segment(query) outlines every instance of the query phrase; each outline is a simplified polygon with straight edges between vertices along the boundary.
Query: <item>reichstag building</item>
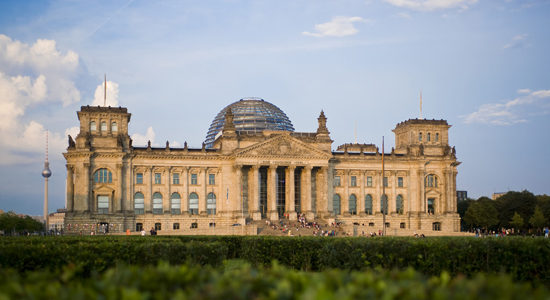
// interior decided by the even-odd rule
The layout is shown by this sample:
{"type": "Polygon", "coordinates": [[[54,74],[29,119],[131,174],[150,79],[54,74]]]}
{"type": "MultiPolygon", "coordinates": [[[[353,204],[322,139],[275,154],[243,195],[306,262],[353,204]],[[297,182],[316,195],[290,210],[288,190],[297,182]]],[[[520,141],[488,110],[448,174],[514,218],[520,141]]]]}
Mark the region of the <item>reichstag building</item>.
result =
{"type": "Polygon", "coordinates": [[[316,132],[297,132],[284,112],[276,106],[259,98],[245,98],[224,107],[213,120],[202,148],[172,147],[167,142],[165,147],[134,147],[127,130],[131,115],[126,108],[82,106],[77,113],[81,130],[74,140],[69,136],[69,146],[64,154],[67,162],[67,210],[64,227],[70,232],[97,230],[97,224],[114,232],[133,231],[155,227],[158,231],[226,226],[245,220],[296,220],[298,214],[304,214],[310,220],[317,220],[322,223],[338,222],[355,223],[376,228],[434,230],[453,232],[459,231],[459,218],[456,205],[456,179],[458,162],[453,148],[449,146],[448,131],[451,126],[444,120],[411,119],[397,124],[394,130],[396,147],[384,154],[384,173],[382,169],[382,154],[375,144],[345,143],[332,150],[332,142],[325,114],[321,110],[316,132]]]}

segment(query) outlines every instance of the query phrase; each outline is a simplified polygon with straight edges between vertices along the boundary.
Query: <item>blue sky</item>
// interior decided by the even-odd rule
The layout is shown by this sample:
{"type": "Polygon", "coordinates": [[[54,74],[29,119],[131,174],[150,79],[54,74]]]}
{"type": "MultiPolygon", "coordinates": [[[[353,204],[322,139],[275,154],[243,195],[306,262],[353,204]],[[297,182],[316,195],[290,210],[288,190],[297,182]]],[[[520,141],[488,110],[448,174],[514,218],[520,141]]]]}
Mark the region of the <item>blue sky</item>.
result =
{"type": "Polygon", "coordinates": [[[83,105],[101,103],[103,75],[108,74],[108,104],[127,107],[132,114],[130,130],[135,145],[145,145],[149,139],[155,144],[190,145],[198,148],[204,140],[210,123],[223,107],[244,97],[260,97],[278,106],[288,115],[297,131],[315,131],[320,110],[325,110],[334,147],[347,142],[354,142],[354,124],[357,120],[357,142],[379,144],[385,135],[387,150],[394,145],[393,127],[401,121],[419,117],[419,90],[423,97],[423,117],[448,120],[450,127],[450,145],[456,147],[459,161],[458,189],[467,190],[470,197],[476,198],[496,192],[526,189],[536,194],[549,194],[550,138],[550,0],[473,0],[209,1],[163,1],[127,0],[91,1],[56,0],[52,1],[0,1],[0,209],[38,215],[42,212],[44,183],[41,174],[45,154],[46,128],[50,131],[49,157],[53,174],[50,180],[50,210],[63,207],[66,171],[62,153],[67,145],[67,134],[76,135],[79,125],[76,112],[83,105]]]}

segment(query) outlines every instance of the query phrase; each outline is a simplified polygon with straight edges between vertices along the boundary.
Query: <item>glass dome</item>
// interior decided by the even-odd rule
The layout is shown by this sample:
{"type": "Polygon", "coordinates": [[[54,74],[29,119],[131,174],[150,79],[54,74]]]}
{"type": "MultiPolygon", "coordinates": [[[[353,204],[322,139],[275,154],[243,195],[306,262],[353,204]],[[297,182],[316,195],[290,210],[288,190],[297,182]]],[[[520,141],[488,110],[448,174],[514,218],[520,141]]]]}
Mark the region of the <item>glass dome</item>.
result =
{"type": "Polygon", "coordinates": [[[251,133],[258,133],[264,130],[287,131],[295,131],[291,122],[284,112],[276,106],[257,97],[248,97],[240,100],[229,105],[220,111],[215,118],[212,123],[207,134],[205,142],[207,148],[211,148],[215,140],[221,132],[225,123],[225,114],[230,108],[234,116],[234,124],[237,131],[245,131],[251,133]]]}

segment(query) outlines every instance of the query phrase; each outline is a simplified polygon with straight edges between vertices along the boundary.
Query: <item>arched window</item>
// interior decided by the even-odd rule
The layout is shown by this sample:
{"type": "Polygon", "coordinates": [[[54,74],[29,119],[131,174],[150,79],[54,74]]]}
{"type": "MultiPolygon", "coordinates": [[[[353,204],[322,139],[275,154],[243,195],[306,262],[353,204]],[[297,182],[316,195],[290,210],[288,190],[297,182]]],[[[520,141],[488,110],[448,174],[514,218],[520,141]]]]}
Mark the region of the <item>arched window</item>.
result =
{"type": "Polygon", "coordinates": [[[403,197],[402,195],[398,195],[396,199],[396,210],[398,214],[403,214],[404,212],[404,202],[403,197]]]}
{"type": "Polygon", "coordinates": [[[349,196],[349,211],[352,215],[356,215],[357,213],[357,203],[356,196],[352,194],[352,195],[349,196]]]}
{"type": "Polygon", "coordinates": [[[94,182],[97,183],[112,183],[112,173],[108,170],[104,168],[96,171],[94,175],[94,182]]]}
{"type": "Polygon", "coordinates": [[[427,141],[429,142],[431,139],[431,133],[427,133],[427,141]]]}
{"type": "Polygon", "coordinates": [[[380,202],[381,212],[385,214],[389,213],[388,212],[388,201],[387,195],[383,195],[381,198],[380,202]]]}
{"type": "Polygon", "coordinates": [[[134,204],[135,214],[138,215],[144,214],[144,195],[140,192],[139,192],[135,194],[134,199],[134,204]]]}
{"type": "Polygon", "coordinates": [[[90,126],[90,131],[91,131],[93,132],[97,130],[96,122],[95,121],[91,121],[90,126]]]}
{"type": "Polygon", "coordinates": [[[436,133],[435,136],[435,141],[438,142],[439,138],[439,133],[436,133]]]}
{"type": "Polygon", "coordinates": [[[118,131],[118,127],[116,122],[113,122],[111,125],[111,130],[112,132],[116,132],[118,131]]]}
{"type": "Polygon", "coordinates": [[[179,215],[181,212],[181,196],[177,193],[173,193],[171,197],[171,214],[175,214],[179,215]]]}
{"type": "Polygon", "coordinates": [[[216,198],[215,194],[211,193],[210,192],[207,196],[207,214],[211,215],[215,215],[216,213],[216,198]]]}
{"type": "Polygon", "coordinates": [[[335,194],[333,198],[333,211],[335,216],[340,215],[341,213],[341,199],[339,195],[335,194]]]}
{"type": "Polygon", "coordinates": [[[373,211],[372,204],[373,206],[372,196],[369,194],[365,196],[365,210],[366,214],[371,215],[372,215],[373,211]]]}
{"type": "Polygon", "coordinates": [[[437,187],[438,185],[438,179],[436,175],[430,174],[426,176],[425,185],[427,187],[437,187]]]}
{"type": "Polygon", "coordinates": [[[109,212],[109,197],[107,196],[98,196],[98,202],[97,204],[98,214],[108,214],[109,212]]]}
{"type": "Polygon", "coordinates": [[[107,125],[105,121],[104,120],[101,124],[101,130],[102,132],[106,132],[107,130],[107,125]]]}
{"type": "Polygon", "coordinates": [[[198,214],[199,202],[199,198],[197,194],[195,193],[191,193],[189,196],[189,213],[192,214],[198,214]]]}
{"type": "Polygon", "coordinates": [[[422,141],[422,133],[419,133],[419,141],[422,141]]]}
{"type": "Polygon", "coordinates": [[[153,214],[162,214],[163,208],[163,201],[162,196],[159,192],[153,194],[153,214]]]}

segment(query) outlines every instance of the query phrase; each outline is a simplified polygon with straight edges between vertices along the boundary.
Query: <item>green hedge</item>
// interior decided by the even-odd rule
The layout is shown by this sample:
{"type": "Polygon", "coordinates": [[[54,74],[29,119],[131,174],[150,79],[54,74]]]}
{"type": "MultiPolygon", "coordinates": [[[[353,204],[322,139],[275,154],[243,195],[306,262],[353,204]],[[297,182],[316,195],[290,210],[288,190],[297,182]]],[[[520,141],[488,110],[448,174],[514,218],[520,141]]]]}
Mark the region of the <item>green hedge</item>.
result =
{"type": "Polygon", "coordinates": [[[72,263],[85,265],[88,270],[96,269],[101,270],[121,262],[128,264],[149,265],[162,260],[177,264],[190,260],[195,264],[219,266],[223,260],[237,258],[250,262],[254,266],[267,266],[275,259],[281,264],[298,270],[311,271],[321,271],[327,269],[337,269],[362,271],[374,268],[396,269],[412,268],[426,275],[436,275],[446,271],[454,277],[461,275],[472,276],[480,272],[488,274],[508,273],[516,280],[550,285],[550,240],[541,238],[526,238],[516,237],[496,238],[444,237],[420,239],[405,237],[359,238],[238,236],[161,236],[155,237],[97,236],[93,237],[40,237],[0,238],[0,267],[11,267],[21,270],[32,270],[46,268],[54,269],[72,263]]]}
{"type": "Polygon", "coordinates": [[[222,265],[227,256],[227,246],[220,242],[209,242],[195,241],[183,242],[177,239],[130,239],[116,238],[112,239],[68,238],[56,238],[52,239],[45,239],[42,244],[35,240],[31,243],[21,238],[19,242],[0,243],[0,268],[13,268],[21,272],[30,270],[49,269],[57,269],[70,264],[81,265],[88,272],[95,270],[100,271],[121,263],[132,265],[155,265],[160,261],[166,261],[172,264],[188,264],[211,265],[217,267],[222,265]]]}
{"type": "Polygon", "coordinates": [[[93,273],[88,279],[81,276],[78,267],[71,267],[55,272],[41,271],[28,273],[23,276],[14,270],[0,270],[0,299],[61,299],[224,299],[410,299],[520,299],[524,300],[537,299],[549,299],[550,295],[549,291],[543,288],[534,288],[527,284],[517,284],[508,275],[488,276],[478,275],[470,280],[462,276],[453,278],[447,273],[429,278],[411,269],[400,271],[390,271],[374,270],[363,272],[339,270],[331,270],[315,273],[297,271],[274,265],[270,268],[251,268],[246,266],[226,271],[203,267],[183,265],[178,267],[162,264],[158,266],[138,267],[129,267],[119,266],[102,273],[93,273]]]}

